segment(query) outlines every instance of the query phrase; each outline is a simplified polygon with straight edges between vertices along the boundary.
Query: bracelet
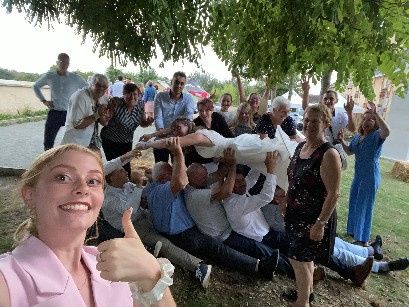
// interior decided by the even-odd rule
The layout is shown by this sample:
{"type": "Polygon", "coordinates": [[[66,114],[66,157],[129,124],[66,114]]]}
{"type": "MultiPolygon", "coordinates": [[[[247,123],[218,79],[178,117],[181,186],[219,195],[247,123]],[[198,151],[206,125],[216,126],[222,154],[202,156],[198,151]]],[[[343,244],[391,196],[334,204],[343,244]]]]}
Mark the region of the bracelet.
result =
{"type": "Polygon", "coordinates": [[[172,276],[174,272],[174,267],[167,258],[157,258],[160,265],[161,271],[161,277],[153,288],[149,292],[143,293],[140,287],[135,283],[129,283],[132,295],[132,298],[136,299],[136,301],[144,307],[150,306],[156,303],[162,299],[166,289],[173,284],[172,276]]]}
{"type": "Polygon", "coordinates": [[[318,217],[316,221],[320,224],[323,225],[323,226],[328,224],[328,221],[324,221],[322,220],[318,217]]]}

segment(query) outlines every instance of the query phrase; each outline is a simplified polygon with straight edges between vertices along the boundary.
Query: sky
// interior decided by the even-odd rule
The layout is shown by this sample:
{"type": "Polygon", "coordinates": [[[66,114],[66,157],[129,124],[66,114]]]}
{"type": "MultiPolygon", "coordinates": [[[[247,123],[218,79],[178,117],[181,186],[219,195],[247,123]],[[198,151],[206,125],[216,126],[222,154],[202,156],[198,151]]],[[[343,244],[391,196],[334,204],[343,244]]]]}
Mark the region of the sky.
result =
{"type": "MultiPolygon", "coordinates": [[[[47,71],[51,65],[55,64],[58,53],[65,52],[70,55],[70,70],[92,71],[103,73],[110,64],[110,60],[104,56],[99,58],[99,51],[93,52],[93,42],[89,37],[82,44],[82,35],[76,34],[74,28],[61,24],[53,23],[53,28],[49,29],[45,26],[39,27],[29,23],[25,18],[25,15],[17,12],[7,13],[4,7],[0,7],[0,40],[1,44],[0,53],[0,67],[3,68],[23,72],[42,73],[47,71]]],[[[224,63],[217,57],[211,47],[206,46],[202,57],[199,62],[207,73],[222,81],[231,79],[231,75],[224,63]]],[[[163,68],[159,67],[160,59],[152,59],[151,65],[160,75],[171,79],[173,72],[180,70],[185,71],[188,75],[196,71],[202,71],[195,64],[187,62],[166,62],[163,68]]],[[[126,67],[118,67],[127,72],[139,72],[139,67],[129,63],[126,67]]],[[[315,93],[317,88],[319,93],[319,85],[311,85],[311,93],[315,93]]]]}

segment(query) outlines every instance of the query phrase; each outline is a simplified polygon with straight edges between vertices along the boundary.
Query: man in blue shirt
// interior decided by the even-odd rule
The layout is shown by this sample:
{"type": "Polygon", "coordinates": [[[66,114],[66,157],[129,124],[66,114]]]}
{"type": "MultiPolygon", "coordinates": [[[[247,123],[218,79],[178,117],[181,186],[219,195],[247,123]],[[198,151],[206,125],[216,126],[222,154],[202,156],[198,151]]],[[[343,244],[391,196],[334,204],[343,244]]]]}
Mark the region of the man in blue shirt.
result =
{"type": "Polygon", "coordinates": [[[203,256],[212,260],[223,266],[238,270],[250,274],[257,272],[266,277],[271,278],[277,267],[277,253],[273,256],[259,260],[239,252],[225,245],[219,240],[213,238],[200,232],[194,223],[186,207],[184,197],[184,189],[188,182],[183,153],[179,142],[179,138],[175,137],[168,140],[167,147],[173,158],[173,167],[162,161],[155,164],[152,174],[153,181],[147,189],[149,210],[150,210],[154,227],[175,245],[196,256],[203,256]]]}
{"type": "Polygon", "coordinates": [[[70,57],[65,53],[60,53],[58,56],[56,71],[50,71],[42,75],[35,83],[33,87],[37,98],[46,105],[49,109],[45,125],[44,138],[44,150],[47,150],[53,147],[56,136],[60,128],[65,125],[67,110],[70,96],[79,89],[86,87],[88,85],[85,80],[76,74],[67,71],[70,63],[70,57]],[[51,100],[46,100],[40,89],[46,85],[50,86],[51,92],[51,100]]]}
{"type": "MultiPolygon", "coordinates": [[[[167,92],[163,92],[157,93],[154,102],[154,117],[156,130],[160,130],[165,128],[169,128],[174,120],[179,117],[183,117],[192,120],[194,112],[194,104],[192,96],[188,93],[183,93],[183,90],[186,83],[186,76],[184,72],[179,71],[174,73],[171,83],[171,89],[167,92]]],[[[169,158],[169,151],[165,149],[154,149],[155,162],[163,161],[167,162],[169,158]]]]}

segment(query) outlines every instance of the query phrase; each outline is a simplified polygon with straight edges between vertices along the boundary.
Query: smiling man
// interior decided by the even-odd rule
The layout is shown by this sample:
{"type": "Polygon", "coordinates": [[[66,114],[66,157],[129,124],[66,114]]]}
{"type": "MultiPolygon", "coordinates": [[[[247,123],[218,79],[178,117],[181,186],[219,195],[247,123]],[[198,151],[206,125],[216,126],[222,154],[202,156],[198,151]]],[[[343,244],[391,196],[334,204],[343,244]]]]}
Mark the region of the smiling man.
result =
{"type": "MultiPolygon", "coordinates": [[[[192,97],[189,93],[183,93],[183,90],[186,83],[186,73],[179,71],[174,73],[171,83],[171,89],[167,92],[161,92],[156,95],[154,102],[155,126],[157,131],[165,128],[169,128],[174,120],[179,117],[183,117],[192,120],[194,112],[194,105],[192,97]]],[[[169,158],[169,151],[165,149],[154,149],[155,162],[163,161],[167,162],[169,158]]]]}

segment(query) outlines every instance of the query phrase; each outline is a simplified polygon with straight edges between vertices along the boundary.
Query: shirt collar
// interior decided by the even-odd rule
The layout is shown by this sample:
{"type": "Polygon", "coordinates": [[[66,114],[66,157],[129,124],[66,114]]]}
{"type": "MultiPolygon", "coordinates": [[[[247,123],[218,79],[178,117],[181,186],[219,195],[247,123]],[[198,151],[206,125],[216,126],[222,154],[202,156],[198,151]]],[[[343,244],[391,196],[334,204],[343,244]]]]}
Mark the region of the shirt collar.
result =
{"type": "MultiPolygon", "coordinates": [[[[172,90],[170,89],[168,93],[169,93],[170,100],[171,98],[173,101],[172,94],[172,90]]],[[[183,98],[183,93],[182,91],[181,95],[178,100],[182,100],[183,98]]]]}
{"type": "MultiPolygon", "coordinates": [[[[12,254],[22,267],[31,277],[38,290],[39,293],[50,294],[63,294],[67,288],[70,277],[69,273],[51,249],[43,242],[39,239],[33,236],[31,236],[16,248],[13,250],[12,254]]],[[[96,269],[96,255],[98,252],[95,247],[84,246],[82,250],[82,259],[91,273],[91,279],[99,288],[110,284],[110,282],[101,278],[99,273],[96,269]]]]}

